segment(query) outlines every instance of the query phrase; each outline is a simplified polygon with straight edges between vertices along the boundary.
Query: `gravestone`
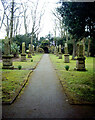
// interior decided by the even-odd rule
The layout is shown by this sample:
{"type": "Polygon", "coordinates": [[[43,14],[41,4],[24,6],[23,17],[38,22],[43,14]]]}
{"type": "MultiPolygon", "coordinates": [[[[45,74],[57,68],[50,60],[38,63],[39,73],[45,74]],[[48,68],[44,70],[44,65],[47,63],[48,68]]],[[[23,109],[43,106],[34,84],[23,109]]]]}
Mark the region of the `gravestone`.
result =
{"type": "Polygon", "coordinates": [[[77,57],[76,66],[75,70],[80,71],[86,71],[85,66],[85,62],[84,51],[82,50],[84,50],[82,42],[81,44],[77,44],[77,57]]]}
{"type": "Polygon", "coordinates": [[[32,58],[31,53],[31,44],[29,44],[29,47],[28,58],[32,58]]]}
{"type": "Polygon", "coordinates": [[[59,45],[59,59],[62,59],[61,47],[61,45],[59,45]]]}
{"type": "Polygon", "coordinates": [[[21,58],[21,62],[26,62],[26,58],[25,47],[25,42],[23,42],[22,45],[22,49],[21,58]]]}
{"type": "Polygon", "coordinates": [[[13,57],[14,56],[10,54],[10,48],[9,41],[8,37],[5,37],[4,46],[4,55],[2,55],[3,65],[2,69],[13,69],[14,68],[12,60],[13,57]]]}
{"type": "Polygon", "coordinates": [[[64,63],[69,63],[69,56],[68,51],[68,47],[67,43],[65,43],[64,52],[65,52],[64,57],[64,63]]]}

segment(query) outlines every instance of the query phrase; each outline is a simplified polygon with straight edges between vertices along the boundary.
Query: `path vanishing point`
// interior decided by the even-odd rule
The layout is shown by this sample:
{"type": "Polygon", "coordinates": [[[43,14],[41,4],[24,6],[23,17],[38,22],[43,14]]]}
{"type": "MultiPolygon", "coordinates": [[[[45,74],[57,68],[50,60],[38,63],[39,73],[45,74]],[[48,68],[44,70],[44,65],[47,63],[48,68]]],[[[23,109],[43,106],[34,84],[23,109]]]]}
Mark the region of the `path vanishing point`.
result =
{"type": "Polygon", "coordinates": [[[49,54],[44,54],[36,69],[35,69],[33,73],[30,77],[29,83],[24,90],[24,92],[13,104],[9,105],[3,105],[2,108],[2,114],[3,118],[95,118],[95,106],[85,105],[70,105],[68,102],[67,97],[66,97],[63,89],[56,75],[56,73],[53,67],[49,57],[49,54]]]}

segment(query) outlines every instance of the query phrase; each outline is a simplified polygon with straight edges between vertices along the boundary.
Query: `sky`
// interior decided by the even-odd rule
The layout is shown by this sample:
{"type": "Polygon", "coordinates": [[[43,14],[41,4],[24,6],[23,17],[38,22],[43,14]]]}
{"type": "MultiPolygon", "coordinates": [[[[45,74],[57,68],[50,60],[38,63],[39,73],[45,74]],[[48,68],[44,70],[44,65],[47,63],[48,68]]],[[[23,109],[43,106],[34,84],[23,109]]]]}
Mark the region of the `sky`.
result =
{"type": "MultiPolygon", "coordinates": [[[[43,4],[46,4],[45,11],[44,15],[43,15],[41,23],[41,30],[39,36],[39,37],[44,36],[46,36],[49,32],[52,33],[53,33],[54,21],[53,17],[54,19],[54,17],[52,13],[52,9],[53,11],[57,5],[56,3],[60,0],[40,0],[39,7],[39,11],[41,7],[42,9],[43,4]]],[[[3,27],[0,31],[0,39],[5,38],[6,34],[6,32],[4,26],[3,27]]],[[[3,9],[1,1],[0,2],[1,9],[0,11],[1,19],[3,15],[3,9]]],[[[20,31],[20,34],[24,34],[24,31],[25,33],[23,26],[20,31]]],[[[29,29],[28,27],[29,31],[28,29],[29,33],[31,30],[31,24],[29,24],[29,29]]],[[[15,1],[17,2],[18,0],[15,1]]],[[[22,0],[24,1],[26,0],[22,0]]],[[[33,0],[35,1],[37,0],[33,0]]],[[[22,23],[23,25],[23,22],[22,23]]]]}

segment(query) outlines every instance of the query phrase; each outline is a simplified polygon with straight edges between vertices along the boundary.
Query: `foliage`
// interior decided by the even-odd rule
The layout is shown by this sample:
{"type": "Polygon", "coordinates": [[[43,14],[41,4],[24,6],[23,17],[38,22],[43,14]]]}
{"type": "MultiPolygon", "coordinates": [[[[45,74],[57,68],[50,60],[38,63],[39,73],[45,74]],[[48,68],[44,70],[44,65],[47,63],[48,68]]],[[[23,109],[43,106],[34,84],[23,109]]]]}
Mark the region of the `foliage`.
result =
{"type": "Polygon", "coordinates": [[[62,3],[61,7],[57,8],[57,10],[61,15],[62,16],[64,17],[63,21],[65,25],[68,29],[71,34],[72,34],[74,38],[79,39],[83,39],[81,38],[89,36],[92,37],[94,36],[94,28],[95,16],[94,18],[95,14],[95,3],[78,2],[77,2],[62,2],[62,3]],[[86,32],[85,28],[89,28],[88,29],[86,32]]]}
{"type": "Polygon", "coordinates": [[[40,53],[44,53],[44,52],[43,48],[40,48],[39,46],[38,51],[40,53]]]}
{"type": "Polygon", "coordinates": [[[91,51],[91,56],[94,56],[95,54],[95,45],[94,43],[95,39],[94,41],[95,37],[95,11],[94,13],[95,9],[95,1],[94,3],[92,2],[61,2],[61,6],[57,8],[57,10],[62,17],[63,18],[63,22],[66,28],[67,28],[69,33],[71,34],[73,39],[75,39],[75,41],[82,40],[85,36],[85,38],[90,37],[91,41],[92,40],[91,44],[91,48],[90,53],[91,51]]]}
{"type": "Polygon", "coordinates": [[[49,48],[49,52],[52,53],[54,53],[54,50],[55,48],[52,44],[49,48]]]}
{"type": "Polygon", "coordinates": [[[19,64],[18,69],[21,70],[22,66],[20,65],[19,64]]]}
{"type": "Polygon", "coordinates": [[[33,59],[31,59],[31,62],[33,62],[33,59]]]}
{"type": "Polygon", "coordinates": [[[65,68],[68,72],[69,69],[69,65],[66,65],[65,68]]]}
{"type": "Polygon", "coordinates": [[[16,43],[12,43],[11,46],[11,52],[14,56],[15,58],[17,54],[19,54],[20,47],[19,45],[18,47],[16,43]]]}

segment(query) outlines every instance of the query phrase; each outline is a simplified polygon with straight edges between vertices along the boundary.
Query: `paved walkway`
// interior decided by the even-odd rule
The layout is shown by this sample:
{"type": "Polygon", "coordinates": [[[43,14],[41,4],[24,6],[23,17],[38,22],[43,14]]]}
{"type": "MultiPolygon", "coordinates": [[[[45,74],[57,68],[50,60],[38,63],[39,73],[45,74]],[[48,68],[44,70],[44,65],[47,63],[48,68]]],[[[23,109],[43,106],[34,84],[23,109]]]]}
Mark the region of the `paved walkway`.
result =
{"type": "Polygon", "coordinates": [[[94,111],[95,107],[91,106],[85,106],[69,105],[69,104],[63,90],[57,77],[55,71],[52,66],[52,64],[49,58],[49,55],[45,53],[39,64],[31,76],[30,79],[28,86],[24,89],[24,93],[11,105],[4,105],[3,108],[3,117],[6,118],[77,118],[90,117],[94,117],[95,115],[94,111]]]}

